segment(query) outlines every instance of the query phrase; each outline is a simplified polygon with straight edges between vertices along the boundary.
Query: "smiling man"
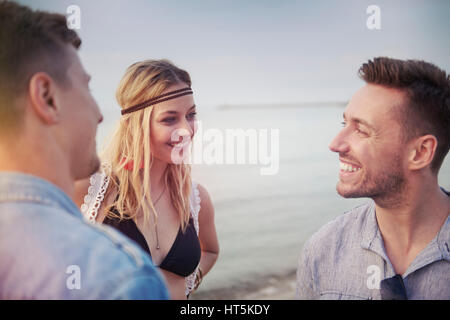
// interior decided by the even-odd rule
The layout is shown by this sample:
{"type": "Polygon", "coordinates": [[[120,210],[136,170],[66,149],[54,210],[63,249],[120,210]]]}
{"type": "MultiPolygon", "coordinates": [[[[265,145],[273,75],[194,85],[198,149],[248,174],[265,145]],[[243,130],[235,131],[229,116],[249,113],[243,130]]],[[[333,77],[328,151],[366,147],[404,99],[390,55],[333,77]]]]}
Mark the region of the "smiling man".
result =
{"type": "Polygon", "coordinates": [[[297,274],[297,298],[304,299],[450,299],[450,198],[448,193],[438,186],[438,172],[450,147],[450,78],[444,71],[429,63],[412,60],[405,61],[387,58],[376,58],[360,67],[359,75],[367,84],[354,94],[343,115],[343,128],[330,144],[330,149],[339,154],[340,168],[337,192],[345,198],[367,197],[373,199],[369,203],[355,208],[322,227],[305,245],[301,254],[297,274]]]}

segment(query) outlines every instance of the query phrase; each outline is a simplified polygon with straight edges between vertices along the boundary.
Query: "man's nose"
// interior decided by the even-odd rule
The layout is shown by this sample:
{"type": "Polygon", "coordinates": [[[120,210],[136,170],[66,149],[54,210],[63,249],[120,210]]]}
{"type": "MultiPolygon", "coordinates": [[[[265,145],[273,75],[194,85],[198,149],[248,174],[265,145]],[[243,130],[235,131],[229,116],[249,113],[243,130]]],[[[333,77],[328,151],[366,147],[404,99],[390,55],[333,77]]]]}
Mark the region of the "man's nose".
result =
{"type": "Polygon", "coordinates": [[[349,151],[349,144],[347,140],[347,138],[345,134],[345,128],[338,133],[330,143],[329,145],[329,149],[333,152],[341,153],[345,153],[349,151]]]}

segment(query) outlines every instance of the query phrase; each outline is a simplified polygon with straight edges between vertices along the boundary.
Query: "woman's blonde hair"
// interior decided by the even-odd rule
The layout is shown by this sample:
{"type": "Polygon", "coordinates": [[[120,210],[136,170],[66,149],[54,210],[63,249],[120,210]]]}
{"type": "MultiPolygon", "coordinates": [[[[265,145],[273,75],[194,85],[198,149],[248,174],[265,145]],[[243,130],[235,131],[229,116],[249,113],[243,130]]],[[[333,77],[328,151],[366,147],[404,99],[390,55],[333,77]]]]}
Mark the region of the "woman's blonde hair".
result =
{"type": "MultiPolygon", "coordinates": [[[[144,216],[144,223],[146,223],[153,211],[156,222],[157,214],[151,198],[150,177],[150,168],[153,162],[150,140],[150,122],[153,109],[153,105],[141,110],[123,115],[111,140],[103,152],[101,158],[111,164],[110,181],[106,197],[114,190],[118,191],[117,197],[105,209],[108,217],[124,219],[136,219],[138,211],[142,209],[144,216]],[[127,170],[125,167],[129,161],[133,161],[133,170],[127,170]],[[141,160],[145,166],[140,170],[141,160]],[[116,209],[119,214],[113,213],[112,208],[116,209]]],[[[177,67],[168,60],[147,60],[131,64],[120,82],[116,92],[116,98],[122,110],[158,96],[170,86],[183,83],[191,87],[191,79],[187,72],[177,67]]],[[[169,163],[164,175],[165,188],[169,191],[172,202],[180,217],[182,230],[185,230],[190,218],[190,204],[189,200],[191,190],[190,165],[184,163],[180,164],[173,164],[169,163]]]]}

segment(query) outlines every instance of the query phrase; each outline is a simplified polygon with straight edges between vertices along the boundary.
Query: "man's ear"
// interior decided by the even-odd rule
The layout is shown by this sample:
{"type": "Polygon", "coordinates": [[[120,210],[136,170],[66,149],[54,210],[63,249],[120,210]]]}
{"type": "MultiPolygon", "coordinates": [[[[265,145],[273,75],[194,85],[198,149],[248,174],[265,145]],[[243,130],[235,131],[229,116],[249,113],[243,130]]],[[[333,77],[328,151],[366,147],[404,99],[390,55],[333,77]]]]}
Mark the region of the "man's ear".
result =
{"type": "Polygon", "coordinates": [[[418,138],[413,142],[409,156],[408,160],[409,164],[408,166],[410,170],[418,170],[423,168],[429,165],[432,161],[434,157],[438,142],[435,136],[431,135],[426,135],[418,138]]]}
{"type": "Polygon", "coordinates": [[[39,72],[34,74],[31,78],[29,82],[28,91],[32,107],[38,117],[44,122],[48,124],[54,124],[59,122],[60,118],[60,110],[56,103],[56,94],[57,88],[55,83],[51,77],[47,73],[39,72]]]}

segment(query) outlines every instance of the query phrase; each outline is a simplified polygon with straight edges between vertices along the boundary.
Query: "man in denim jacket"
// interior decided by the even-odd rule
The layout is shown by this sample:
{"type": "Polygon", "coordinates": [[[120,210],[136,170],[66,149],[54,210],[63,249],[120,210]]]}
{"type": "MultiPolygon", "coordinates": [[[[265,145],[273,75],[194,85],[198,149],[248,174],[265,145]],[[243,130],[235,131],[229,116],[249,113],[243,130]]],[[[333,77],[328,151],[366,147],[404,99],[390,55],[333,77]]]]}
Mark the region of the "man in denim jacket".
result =
{"type": "Polygon", "coordinates": [[[0,6],[0,256],[0,299],[168,299],[168,294],[161,276],[145,253],[118,232],[103,226],[91,226],[83,221],[81,213],[71,199],[75,180],[87,177],[96,172],[99,166],[99,160],[96,154],[95,137],[97,125],[102,121],[102,115],[89,90],[89,77],[83,68],[77,54],[81,41],[73,30],[68,30],[64,15],[36,12],[14,3],[1,1],[0,6]]]}
{"type": "Polygon", "coordinates": [[[358,72],[366,84],[352,98],[344,112],[343,128],[330,144],[330,149],[339,154],[340,170],[337,192],[345,198],[369,197],[373,200],[367,204],[353,209],[321,228],[305,245],[300,257],[297,275],[297,298],[304,299],[450,299],[450,196],[438,185],[438,172],[450,147],[450,79],[446,72],[429,63],[412,60],[405,61],[387,58],[376,58],[362,66],[358,72]]]}

